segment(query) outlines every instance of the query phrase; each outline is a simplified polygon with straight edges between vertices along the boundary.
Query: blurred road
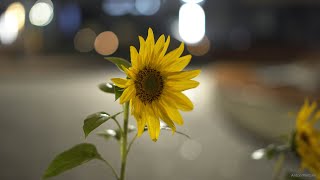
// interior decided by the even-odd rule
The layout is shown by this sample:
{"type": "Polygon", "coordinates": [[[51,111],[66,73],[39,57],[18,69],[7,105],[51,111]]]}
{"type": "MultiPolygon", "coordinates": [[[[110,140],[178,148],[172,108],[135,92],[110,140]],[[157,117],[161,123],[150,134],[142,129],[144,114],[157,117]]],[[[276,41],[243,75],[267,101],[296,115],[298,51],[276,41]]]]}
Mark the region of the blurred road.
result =
{"type": "MultiPolygon", "coordinates": [[[[115,113],[121,110],[120,104],[114,101],[113,96],[102,92],[97,88],[97,84],[108,81],[112,77],[118,77],[122,75],[112,66],[107,62],[98,67],[84,63],[78,63],[75,59],[80,57],[55,57],[44,57],[48,62],[41,62],[42,57],[32,58],[25,60],[11,62],[2,58],[0,70],[0,157],[0,180],[35,180],[40,178],[49,163],[55,155],[78,143],[91,142],[96,144],[100,153],[118,168],[120,166],[118,145],[116,141],[111,140],[107,142],[93,134],[85,141],[82,130],[83,120],[89,114],[100,111],[115,113]]],[[[128,180],[164,180],[210,180],[214,179],[221,180],[270,180],[272,176],[272,162],[251,160],[250,155],[252,151],[265,145],[257,140],[254,136],[235,126],[223,117],[215,105],[215,83],[207,68],[203,67],[203,72],[198,79],[201,84],[197,89],[185,92],[195,102],[195,111],[184,113],[185,125],[177,129],[191,136],[193,140],[188,140],[184,137],[177,134],[172,136],[170,132],[162,131],[157,143],[152,142],[146,133],[137,141],[129,155],[128,164],[128,180]]],[[[84,165],[51,179],[60,180],[68,180],[73,179],[82,180],[93,179],[98,180],[113,179],[111,171],[100,162],[92,161],[84,165]]],[[[99,129],[114,127],[111,121],[99,129]]],[[[135,125],[135,120],[131,118],[130,122],[135,125]]]]}

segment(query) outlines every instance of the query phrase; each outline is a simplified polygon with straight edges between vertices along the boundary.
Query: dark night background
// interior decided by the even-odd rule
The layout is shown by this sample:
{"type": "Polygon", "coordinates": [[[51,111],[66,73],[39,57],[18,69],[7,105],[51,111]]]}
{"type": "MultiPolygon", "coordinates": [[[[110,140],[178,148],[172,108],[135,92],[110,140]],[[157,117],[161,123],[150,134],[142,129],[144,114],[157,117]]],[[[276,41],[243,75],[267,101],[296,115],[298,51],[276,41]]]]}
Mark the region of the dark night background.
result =
{"type": "MultiPolygon", "coordinates": [[[[78,143],[91,142],[96,144],[100,153],[116,167],[120,166],[118,145],[116,141],[107,141],[93,134],[85,140],[82,130],[83,120],[87,115],[100,111],[115,113],[120,111],[121,107],[112,95],[101,92],[96,85],[103,82],[109,82],[110,78],[123,76],[114,65],[104,60],[104,56],[117,56],[129,59],[129,45],[139,46],[138,35],[146,37],[148,27],[152,27],[157,38],[162,34],[172,36],[170,50],[176,48],[182,40],[186,43],[185,53],[194,55],[189,69],[201,68],[203,73],[196,79],[201,83],[197,89],[185,91],[194,103],[195,111],[182,113],[186,123],[177,129],[191,136],[191,140],[163,131],[157,143],[152,142],[146,134],[141,137],[133,147],[128,160],[128,179],[177,180],[211,179],[226,180],[240,179],[245,180],[272,180],[273,166],[274,162],[266,160],[256,161],[251,158],[251,153],[291,131],[295,118],[287,113],[296,112],[306,96],[318,100],[320,84],[319,58],[320,36],[320,1],[304,0],[203,0],[96,0],[66,1],[58,0],[20,1],[0,0],[0,172],[0,180],[40,179],[47,166],[56,154],[78,143]],[[187,13],[181,13],[182,6],[189,4],[187,13]],[[184,18],[188,20],[186,26],[178,23],[184,18]],[[196,38],[198,42],[190,42],[196,38]]],[[[51,179],[112,179],[111,171],[99,162],[93,161],[51,179]]],[[[293,158],[289,159],[286,168],[290,170],[298,170],[299,163],[293,158]]],[[[99,129],[115,127],[109,122],[99,129]]],[[[135,120],[130,117],[130,124],[135,125],[135,120]]]]}

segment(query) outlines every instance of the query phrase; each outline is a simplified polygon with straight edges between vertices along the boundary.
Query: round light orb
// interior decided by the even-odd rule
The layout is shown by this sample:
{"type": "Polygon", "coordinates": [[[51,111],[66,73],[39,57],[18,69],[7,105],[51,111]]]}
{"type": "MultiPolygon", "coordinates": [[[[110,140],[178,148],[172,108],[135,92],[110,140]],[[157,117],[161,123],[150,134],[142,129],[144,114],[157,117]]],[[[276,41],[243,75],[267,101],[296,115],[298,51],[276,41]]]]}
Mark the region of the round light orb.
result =
{"type": "Polygon", "coordinates": [[[110,55],[114,53],[118,48],[119,44],[119,42],[118,38],[116,34],[110,31],[106,31],[101,33],[96,37],[94,44],[94,45],[96,52],[102,55],[110,55]]]}
{"type": "Polygon", "coordinates": [[[69,3],[60,8],[58,15],[57,16],[58,24],[60,30],[66,35],[74,35],[74,34],[79,28],[81,24],[81,10],[78,4],[74,3],[69,3]]]}
{"type": "Polygon", "coordinates": [[[40,3],[36,3],[31,9],[29,15],[30,22],[34,25],[39,26],[45,26],[49,24],[52,21],[54,13],[53,11],[53,7],[49,4],[44,2],[38,2],[40,3]]]}
{"type": "Polygon", "coordinates": [[[14,14],[10,13],[6,13],[0,17],[0,39],[1,43],[7,45],[11,44],[17,39],[19,30],[19,24],[18,20],[14,14]]]}
{"type": "Polygon", "coordinates": [[[102,8],[105,13],[108,14],[112,16],[122,16],[127,14],[131,12],[134,8],[134,1],[132,0],[103,0],[102,3],[102,8]]]}
{"type": "Polygon", "coordinates": [[[200,5],[193,3],[187,3],[183,5],[182,5],[179,11],[179,32],[180,36],[186,43],[193,44],[197,43],[202,40],[205,34],[205,14],[203,9],[200,5]]]}
{"type": "Polygon", "coordinates": [[[187,3],[201,3],[205,1],[203,0],[181,0],[182,2],[187,3]]]}
{"type": "Polygon", "coordinates": [[[135,5],[135,6],[137,10],[140,14],[150,16],[150,15],[154,15],[160,8],[161,3],[160,0],[136,0],[135,5]]]}
{"type": "Polygon", "coordinates": [[[96,33],[92,30],[89,28],[86,28],[79,30],[76,34],[74,38],[74,46],[77,51],[82,52],[90,52],[94,47],[94,42],[96,37],[96,33]]]}
{"type": "Polygon", "coordinates": [[[5,13],[7,14],[11,14],[14,15],[18,22],[18,26],[19,30],[23,28],[25,23],[25,9],[23,5],[19,2],[15,2],[11,4],[7,9],[5,13]]]}
{"type": "Polygon", "coordinates": [[[200,155],[202,151],[202,145],[198,142],[194,140],[188,140],[184,142],[180,149],[180,154],[184,159],[189,160],[193,160],[197,159],[200,155]]]}
{"type": "Polygon", "coordinates": [[[210,41],[206,35],[201,41],[196,44],[193,44],[187,45],[187,50],[193,55],[198,56],[202,56],[208,53],[210,49],[210,41]]]}

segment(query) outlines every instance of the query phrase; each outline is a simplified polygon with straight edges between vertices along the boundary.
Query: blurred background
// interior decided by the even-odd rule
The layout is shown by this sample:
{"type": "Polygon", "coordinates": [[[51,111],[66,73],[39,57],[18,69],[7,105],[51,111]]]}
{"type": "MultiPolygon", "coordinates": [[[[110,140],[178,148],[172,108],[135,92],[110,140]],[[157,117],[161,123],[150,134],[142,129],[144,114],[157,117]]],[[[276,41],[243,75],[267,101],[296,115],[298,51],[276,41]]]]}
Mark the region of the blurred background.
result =
{"type": "MultiPolygon", "coordinates": [[[[251,158],[251,153],[291,131],[294,126],[294,114],[302,104],[305,98],[319,100],[320,76],[319,48],[320,44],[320,2],[315,0],[117,0],[56,0],[20,1],[0,0],[0,174],[0,180],[31,180],[40,179],[44,171],[54,156],[78,143],[91,142],[96,144],[100,153],[118,168],[120,166],[117,142],[112,140],[108,141],[93,135],[85,140],[82,130],[83,121],[87,115],[100,111],[106,111],[112,114],[122,110],[112,95],[101,92],[97,87],[98,83],[109,82],[110,78],[124,76],[118,72],[115,66],[103,59],[107,56],[117,56],[129,59],[129,45],[138,46],[138,35],[146,37],[148,27],[152,27],[157,38],[162,34],[171,35],[172,39],[170,49],[176,48],[182,40],[186,44],[185,53],[194,55],[189,69],[202,68],[202,73],[197,79],[201,83],[199,88],[184,92],[194,101],[195,111],[184,113],[185,125],[177,129],[191,136],[191,141],[180,135],[171,136],[170,132],[162,132],[158,142],[152,142],[147,134],[142,136],[133,147],[128,160],[128,179],[177,180],[211,179],[226,180],[240,179],[247,180],[272,180],[273,161],[256,161],[251,158]]],[[[73,179],[112,179],[112,172],[100,162],[93,161],[52,179],[60,180],[73,179]]],[[[299,164],[293,159],[287,163],[289,169],[295,169],[299,164]]],[[[113,123],[106,123],[100,130],[114,127],[113,123]]],[[[135,125],[135,121],[131,117],[131,124],[135,125]]]]}

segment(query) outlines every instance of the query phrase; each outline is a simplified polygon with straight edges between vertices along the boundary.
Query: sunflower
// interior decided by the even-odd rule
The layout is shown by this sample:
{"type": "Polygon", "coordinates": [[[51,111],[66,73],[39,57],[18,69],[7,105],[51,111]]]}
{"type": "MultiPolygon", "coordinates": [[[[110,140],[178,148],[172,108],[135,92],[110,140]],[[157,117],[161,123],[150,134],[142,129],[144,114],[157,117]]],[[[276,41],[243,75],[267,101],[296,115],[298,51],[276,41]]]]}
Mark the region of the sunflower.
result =
{"type": "Polygon", "coordinates": [[[320,177],[320,131],[314,127],[316,122],[320,119],[320,111],[316,111],[317,107],[316,101],[310,104],[307,99],[304,104],[300,110],[297,116],[296,125],[296,133],[295,138],[296,150],[301,158],[301,169],[307,169],[316,175],[318,180],[320,177]]]}
{"type": "Polygon", "coordinates": [[[182,71],[189,63],[192,57],[191,55],[181,56],[184,50],[184,42],[176,49],[166,54],[170,41],[170,35],[166,39],[164,35],[161,35],[157,41],[155,42],[153,31],[149,27],[147,39],[145,41],[143,37],[139,36],[140,46],[139,53],[135,47],[131,46],[130,49],[131,62],[132,66],[128,68],[121,66],[128,78],[113,78],[112,80],[115,84],[117,86],[124,89],[124,90],[120,98],[120,105],[130,101],[131,113],[136,119],[138,130],[138,137],[144,132],[145,127],[147,124],[149,135],[154,142],[158,139],[160,132],[160,119],[168,125],[174,133],[176,129],[175,124],[182,125],[183,123],[183,119],[179,111],[189,111],[193,110],[193,105],[189,98],[181,92],[185,90],[197,87],[200,83],[191,79],[199,75],[201,70],[182,71]]]}

